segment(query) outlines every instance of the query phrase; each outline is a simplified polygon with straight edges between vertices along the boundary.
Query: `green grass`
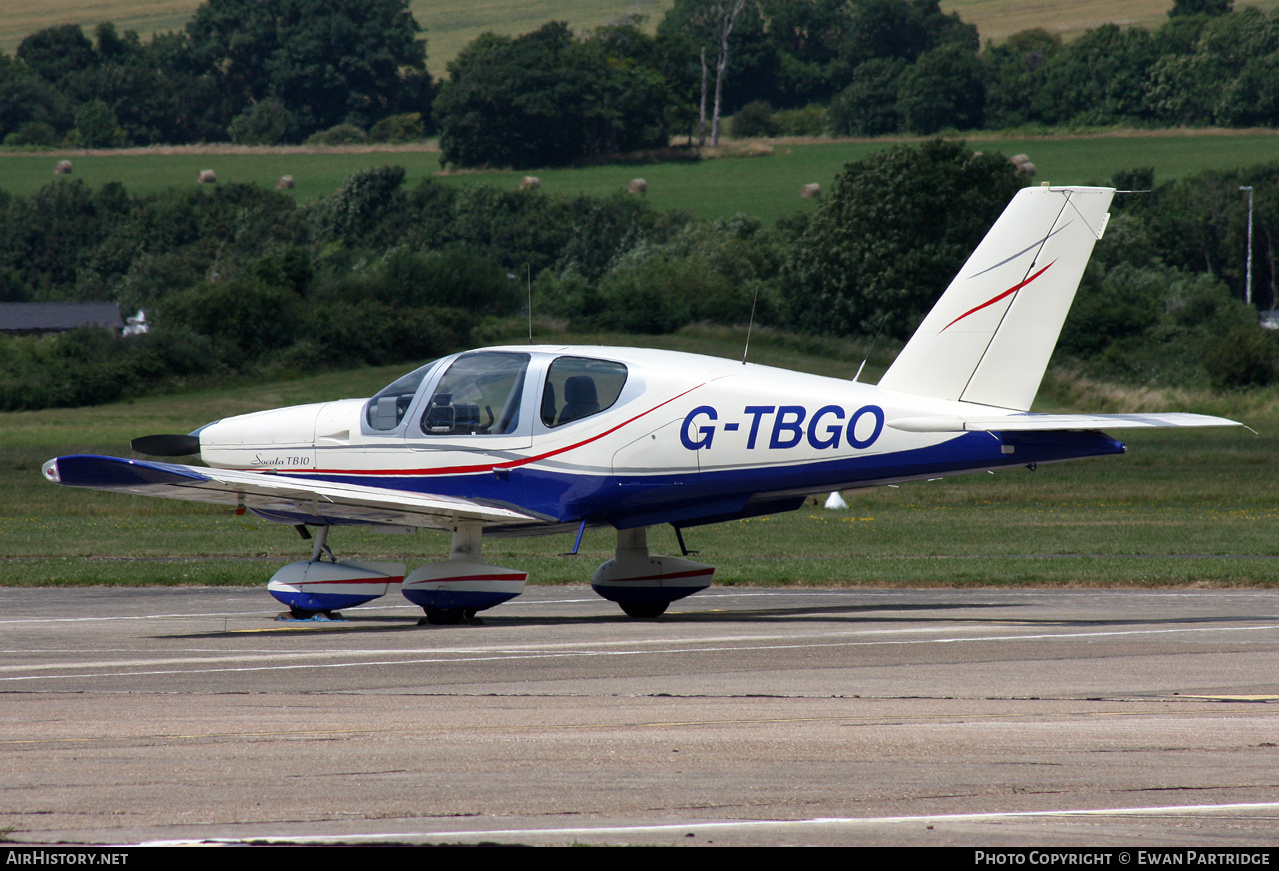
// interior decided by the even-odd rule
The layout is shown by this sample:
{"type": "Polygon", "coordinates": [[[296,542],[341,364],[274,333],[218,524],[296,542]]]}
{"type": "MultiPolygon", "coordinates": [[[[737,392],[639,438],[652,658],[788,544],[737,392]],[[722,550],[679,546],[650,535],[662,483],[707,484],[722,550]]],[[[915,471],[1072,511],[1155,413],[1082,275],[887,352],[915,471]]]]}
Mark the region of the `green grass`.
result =
{"type": "MultiPolygon", "coordinates": [[[[292,175],[296,183],[290,194],[303,202],[334,192],[346,176],[359,169],[386,164],[403,165],[409,173],[408,184],[416,184],[422,177],[439,171],[438,152],[402,149],[393,153],[325,150],[314,153],[294,153],[284,149],[235,149],[229,145],[225,151],[211,152],[177,149],[133,150],[118,153],[70,154],[75,169],[71,178],[81,178],[94,189],[113,181],[122,183],[132,194],[149,194],[169,189],[198,186],[197,177],[201,170],[214,169],[219,184],[246,183],[272,189],[281,176],[292,175]]],[[[14,194],[27,194],[55,179],[53,168],[62,157],[47,153],[0,152],[0,187],[14,194]]]]}
{"type": "MultiPolygon", "coordinates": [[[[1279,483],[1270,472],[1279,444],[1279,390],[1235,400],[1236,412],[1264,435],[1238,430],[1127,432],[1128,456],[964,477],[849,494],[850,511],[830,513],[814,505],[792,513],[691,529],[685,538],[726,584],[1177,586],[1275,585],[1279,569],[1279,483]]],[[[0,415],[0,585],[259,584],[285,562],[308,557],[310,548],[288,528],[226,513],[214,507],[56,487],[42,480],[39,465],[54,455],[83,451],[129,455],[127,441],[138,434],[185,431],[223,415],[295,403],[371,394],[409,367],[388,367],[198,392],[100,407],[0,415]]],[[[535,583],[585,582],[597,564],[611,556],[612,535],[601,531],[587,534],[580,557],[559,556],[572,546],[567,535],[486,543],[489,561],[528,569],[535,583]]],[[[765,333],[752,339],[752,360],[849,378],[860,360],[861,348],[765,333]]],[[[401,559],[412,566],[441,558],[447,553],[447,536],[430,532],[404,536],[342,529],[330,540],[341,558],[401,559]]],[[[738,357],[743,336],[732,330],[697,330],[656,341],[620,336],[612,340],[738,357]]],[[[651,532],[653,552],[678,552],[669,527],[651,532]]],[[[564,336],[564,341],[599,341],[601,337],[564,336]]]]}
{"type": "MultiPolygon", "coordinates": [[[[646,200],[656,211],[685,210],[702,219],[725,218],[740,212],[771,222],[799,211],[816,209],[816,201],[799,198],[800,186],[815,181],[827,189],[845,164],[907,139],[796,144],[774,143],[771,155],[682,162],[615,164],[567,169],[534,170],[547,193],[607,196],[622,191],[631,179],[643,176],[649,183],[646,200]]],[[[437,153],[420,148],[389,151],[331,151],[305,153],[283,150],[168,153],[158,150],[72,156],[75,176],[95,188],[115,180],[137,195],[193,185],[200,169],[214,168],[220,183],[244,182],[271,188],[281,175],[292,175],[296,183],[291,195],[304,202],[333,192],[350,172],[375,165],[396,164],[406,167],[409,187],[441,171],[437,153]]],[[[1108,135],[978,138],[968,140],[973,149],[1028,154],[1039,170],[1036,179],[1065,184],[1106,181],[1118,170],[1152,165],[1160,182],[1208,169],[1230,169],[1274,161],[1279,131],[1138,133],[1126,130],[1108,135]]],[[[0,153],[0,189],[26,195],[53,179],[52,170],[59,157],[50,153],[0,153]]],[[[481,183],[514,190],[526,172],[488,171],[441,176],[445,184],[463,186],[481,183]]]]}

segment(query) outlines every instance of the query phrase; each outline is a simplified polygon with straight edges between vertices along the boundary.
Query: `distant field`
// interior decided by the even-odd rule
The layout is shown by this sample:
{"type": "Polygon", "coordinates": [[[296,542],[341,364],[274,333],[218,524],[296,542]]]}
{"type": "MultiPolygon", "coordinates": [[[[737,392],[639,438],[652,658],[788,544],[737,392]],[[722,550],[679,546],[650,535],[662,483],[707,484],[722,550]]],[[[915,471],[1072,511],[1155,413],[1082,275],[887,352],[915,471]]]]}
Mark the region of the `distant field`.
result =
{"type": "MultiPolygon", "coordinates": [[[[647,200],[657,210],[686,210],[703,219],[729,217],[739,212],[773,223],[780,217],[815,208],[815,201],[799,198],[800,186],[814,181],[827,188],[846,163],[893,145],[891,140],[774,144],[769,156],[715,159],[698,162],[618,165],[534,171],[548,192],[605,196],[623,190],[630,179],[643,176],[649,183],[647,200]]],[[[305,201],[333,192],[350,171],[371,166],[396,163],[407,168],[409,186],[440,171],[438,153],[420,149],[389,151],[328,151],[302,154],[285,150],[168,153],[164,150],[72,155],[74,174],[96,188],[109,181],[120,181],[132,192],[143,193],[193,185],[200,169],[214,168],[220,183],[245,182],[273,188],[277,178],[288,173],[296,180],[292,195],[305,201]]],[[[1192,133],[1169,132],[1148,134],[1119,134],[1101,137],[1060,137],[969,140],[974,149],[1028,154],[1039,169],[1036,179],[1059,184],[1105,181],[1119,170],[1152,165],[1158,180],[1169,180],[1206,169],[1229,169],[1279,160],[1279,131],[1192,133]]],[[[59,157],[48,153],[0,153],[0,189],[26,194],[53,179],[52,170],[59,157]]],[[[514,190],[524,172],[492,171],[444,176],[446,183],[459,186],[483,183],[514,190]]]]}
{"type": "MultiPolygon", "coordinates": [[[[1129,432],[1129,456],[968,476],[849,495],[849,511],[829,512],[814,506],[782,515],[690,529],[684,534],[701,559],[718,566],[717,582],[730,584],[1172,586],[1275,585],[1279,576],[1279,479],[1268,473],[1279,445],[1273,389],[1235,403],[1219,400],[1204,410],[1233,414],[1262,431],[1261,437],[1239,430],[1129,432]]],[[[151,432],[183,432],[224,415],[284,405],[370,394],[402,373],[408,366],[335,373],[292,381],[251,384],[93,408],[0,414],[0,586],[63,584],[261,584],[284,562],[306,558],[310,549],[291,529],[195,504],[59,488],[42,480],[40,464],[51,456],[78,451],[128,455],[128,439],[151,432]]],[[[612,551],[612,535],[589,533],[579,558],[558,556],[572,546],[567,535],[486,543],[485,554],[493,563],[528,569],[534,582],[583,582],[612,551]]],[[[831,341],[777,339],[765,333],[752,342],[752,360],[847,378],[856,370],[859,350],[831,341]]],[[[329,539],[340,557],[397,558],[415,565],[445,556],[448,537],[434,532],[401,537],[342,528],[329,539]]],[[[607,337],[613,344],[633,343],[738,357],[742,332],[722,330],[670,337],[607,337]]],[[[673,534],[663,526],[650,536],[655,553],[676,551],[673,534]]],[[[555,337],[596,342],[601,337],[555,337]]]]}
{"type": "MultiPolygon", "coordinates": [[[[964,21],[977,24],[982,40],[999,41],[1014,33],[1033,28],[1041,28],[1060,34],[1068,41],[1088,30],[1106,23],[1155,29],[1167,21],[1167,13],[1172,7],[1171,0],[1052,0],[941,0],[941,8],[947,12],[957,12],[964,21]]],[[[1267,11],[1279,6],[1279,0],[1235,0],[1234,9],[1255,6],[1267,11]]]]}
{"type": "MultiPolygon", "coordinates": [[[[427,32],[429,67],[434,75],[443,76],[447,63],[468,43],[485,30],[511,34],[525,33],[550,20],[565,20],[575,28],[591,28],[629,14],[645,15],[651,28],[671,6],[674,0],[476,0],[458,5],[455,0],[412,0],[410,7],[427,32]]],[[[1000,40],[1023,29],[1042,27],[1070,39],[1086,30],[1108,22],[1154,28],[1164,22],[1173,0],[1042,0],[942,0],[941,8],[977,25],[983,40],[1000,40]]],[[[41,28],[73,22],[90,29],[101,21],[113,21],[120,30],[133,29],[144,35],[182,28],[199,4],[199,0],[50,0],[40,4],[0,1],[0,50],[12,52],[24,36],[41,28]]],[[[1252,4],[1268,10],[1279,6],[1279,0],[1235,3],[1237,8],[1252,4]]]]}
{"type": "MultiPolygon", "coordinates": [[[[410,8],[426,32],[428,65],[434,76],[444,76],[447,64],[464,46],[485,31],[514,34],[526,33],[551,20],[566,20],[574,29],[593,28],[632,13],[647,16],[651,28],[672,4],[672,0],[473,0],[463,3],[452,0],[411,0],[410,8]]],[[[133,29],[144,36],[183,28],[201,2],[197,0],[49,0],[41,5],[4,0],[0,5],[0,50],[11,53],[26,35],[43,28],[66,23],[81,24],[89,34],[99,21],[113,21],[120,31],[133,29]]]]}

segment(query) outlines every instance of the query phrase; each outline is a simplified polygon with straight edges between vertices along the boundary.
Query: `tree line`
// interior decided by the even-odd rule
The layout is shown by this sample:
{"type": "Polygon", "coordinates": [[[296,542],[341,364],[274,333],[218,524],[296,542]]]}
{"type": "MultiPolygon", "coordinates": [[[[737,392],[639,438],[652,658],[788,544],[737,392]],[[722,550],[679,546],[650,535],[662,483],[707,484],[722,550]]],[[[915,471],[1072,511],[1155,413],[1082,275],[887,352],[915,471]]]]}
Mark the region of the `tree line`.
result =
{"type": "Polygon", "coordinates": [[[90,38],[76,24],[47,28],[25,38],[12,56],[0,56],[0,136],[8,145],[101,147],[233,140],[239,143],[396,141],[438,132],[447,164],[526,167],[560,164],[664,146],[677,137],[701,138],[709,98],[712,114],[734,114],[736,135],[831,132],[848,136],[1061,125],[1250,126],[1279,124],[1279,11],[1233,10],[1232,0],[1175,0],[1167,22],[1155,30],[1102,25],[1067,45],[1055,34],[1033,29],[983,47],[974,26],[941,11],[938,0],[677,0],[649,35],[634,17],[579,35],[557,21],[522,36],[481,35],[448,64],[448,76],[437,84],[426,70],[426,44],[405,0],[206,0],[184,29],[145,41],[104,22],[90,38]]]}
{"type": "MultiPolygon", "coordinates": [[[[814,214],[800,213],[769,228],[747,215],[710,222],[652,210],[638,196],[560,197],[536,190],[507,191],[481,185],[457,189],[429,178],[408,189],[402,167],[386,166],[356,172],[332,195],[308,204],[246,184],[132,195],[116,182],[92,191],[82,180],[57,179],[28,197],[0,193],[0,301],[118,300],[124,310],[147,309],[151,333],[123,338],[103,330],[0,340],[0,410],[99,403],[210,379],[416,361],[469,346],[519,338],[530,290],[534,316],[572,330],[658,334],[698,323],[759,324],[820,335],[907,338],[1025,178],[1003,157],[937,138],[918,146],[896,146],[846,166],[814,214]]],[[[1268,383],[1275,376],[1275,334],[1258,327],[1256,310],[1240,302],[1247,218],[1238,186],[1256,187],[1254,293],[1262,305],[1275,306],[1279,226],[1279,163],[1161,183],[1150,170],[1132,170],[1109,180],[1122,190],[1151,192],[1118,196],[1105,239],[1098,244],[1059,344],[1059,359],[1098,376],[1149,384],[1238,388],[1268,383]]]]}

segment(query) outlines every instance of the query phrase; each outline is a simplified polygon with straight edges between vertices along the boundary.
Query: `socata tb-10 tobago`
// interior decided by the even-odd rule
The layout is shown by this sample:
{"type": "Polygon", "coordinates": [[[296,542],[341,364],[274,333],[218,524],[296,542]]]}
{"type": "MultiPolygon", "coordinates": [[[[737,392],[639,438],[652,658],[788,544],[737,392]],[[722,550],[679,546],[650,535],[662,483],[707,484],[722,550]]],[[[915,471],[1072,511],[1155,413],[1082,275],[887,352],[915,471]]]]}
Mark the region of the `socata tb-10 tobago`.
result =
{"type": "Polygon", "coordinates": [[[1040,186],[1019,192],[876,386],[681,353],[627,348],[531,346],[489,348],[442,358],[411,372],[368,400],[345,400],[242,415],[208,424],[187,436],[152,436],[134,440],[135,450],[160,457],[198,453],[208,468],[98,456],[64,456],[44,464],[46,478],[65,485],[234,505],[268,520],[318,530],[311,559],[286,565],[267,586],[299,619],[361,604],[397,588],[434,622],[454,622],[522,593],[527,573],[482,562],[482,536],[580,532],[587,527],[616,527],[616,556],[594,571],[593,588],[633,617],[656,617],[676,600],[708,587],[715,568],[696,561],[648,554],[645,527],[664,523],[680,528],[796,509],[813,493],[1121,453],[1125,447],[1098,428],[1232,425],[1233,420],[1190,414],[1062,415],[1028,413],[1094,243],[1104,231],[1114,189],[1040,186]],[[451,554],[407,574],[404,564],[337,562],[325,544],[329,529],[348,524],[451,530],[451,554]]]}

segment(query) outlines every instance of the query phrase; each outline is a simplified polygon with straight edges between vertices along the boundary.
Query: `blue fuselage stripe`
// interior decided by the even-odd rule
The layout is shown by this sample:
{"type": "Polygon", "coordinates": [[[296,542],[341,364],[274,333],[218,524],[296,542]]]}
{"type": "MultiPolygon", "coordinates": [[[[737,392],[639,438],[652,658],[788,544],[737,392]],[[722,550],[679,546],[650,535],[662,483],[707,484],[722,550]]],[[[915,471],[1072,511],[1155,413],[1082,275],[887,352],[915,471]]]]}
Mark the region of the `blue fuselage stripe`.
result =
{"type": "Polygon", "coordinates": [[[597,518],[624,525],[628,515],[651,515],[655,510],[670,509],[689,522],[698,519],[697,505],[704,504],[706,517],[732,514],[731,505],[774,495],[910,480],[986,469],[1001,468],[1123,453],[1124,445],[1101,433],[1086,431],[1038,433],[969,433],[926,448],[890,453],[868,453],[828,460],[720,470],[704,470],[697,476],[683,473],[631,476],[518,467],[499,477],[491,473],[429,476],[325,474],[301,477],[470,499],[493,504],[516,506],[566,522],[597,518]]]}

